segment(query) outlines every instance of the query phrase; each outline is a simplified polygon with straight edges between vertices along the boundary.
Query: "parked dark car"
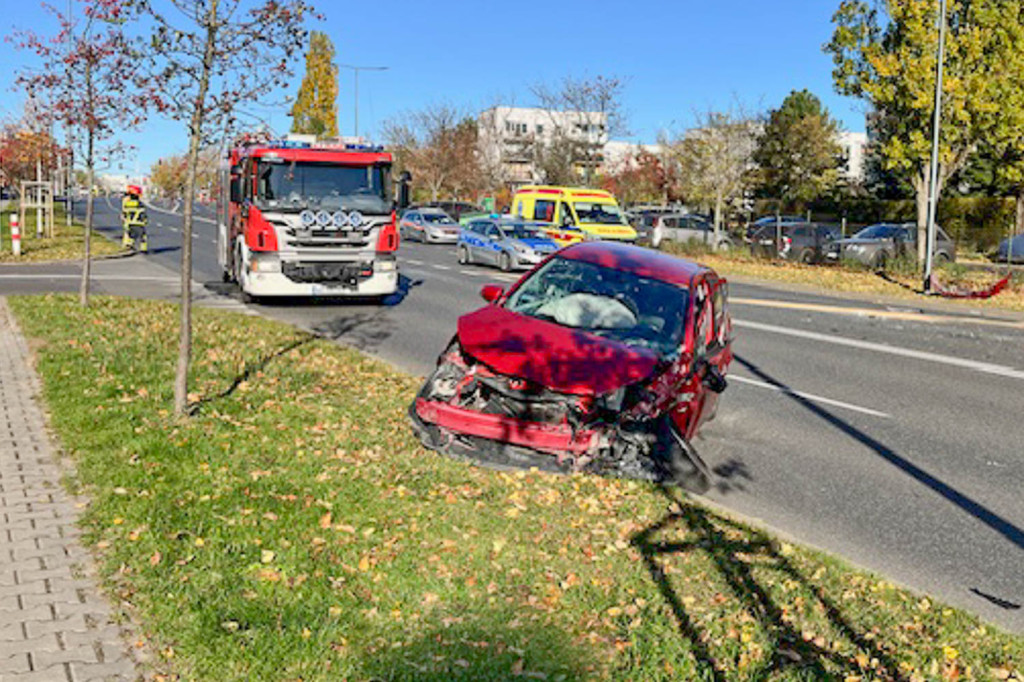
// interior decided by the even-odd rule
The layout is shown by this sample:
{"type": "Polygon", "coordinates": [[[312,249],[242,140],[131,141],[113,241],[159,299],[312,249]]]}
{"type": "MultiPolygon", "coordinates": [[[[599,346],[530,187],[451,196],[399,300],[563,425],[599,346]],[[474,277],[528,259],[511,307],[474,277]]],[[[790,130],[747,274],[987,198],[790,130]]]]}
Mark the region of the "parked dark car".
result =
{"type": "Polygon", "coordinates": [[[1002,262],[1024,263],[1024,233],[1014,237],[1005,239],[1000,243],[997,251],[996,260],[1002,262]]]}
{"type": "Polygon", "coordinates": [[[566,247],[541,263],[506,291],[499,285],[486,285],[480,293],[489,305],[458,319],[456,336],[444,351],[408,410],[415,432],[427,448],[501,467],[530,467],[559,471],[585,471],[676,483],[693,490],[706,490],[710,475],[691,444],[701,424],[713,416],[732,356],[732,330],[727,304],[727,283],[713,271],[698,264],[636,246],[591,240],[566,247]]]}
{"type": "Polygon", "coordinates": [[[435,208],[440,209],[452,218],[455,222],[459,222],[463,215],[477,213],[481,214],[485,212],[483,208],[473,203],[458,201],[439,201],[435,202],[431,202],[421,205],[425,208],[435,208]]]}
{"type": "Polygon", "coordinates": [[[782,224],[777,227],[774,223],[762,226],[751,237],[751,251],[756,255],[773,258],[778,257],[788,260],[797,261],[808,264],[824,262],[832,244],[841,238],[839,227],[829,224],[800,222],[782,224]]]}
{"type": "MultiPolygon", "coordinates": [[[[897,224],[881,223],[866,227],[851,237],[834,242],[830,248],[827,256],[830,261],[852,260],[877,269],[883,268],[888,262],[903,256],[917,258],[917,226],[912,223],[897,224]]],[[[936,226],[936,242],[933,248],[933,258],[936,263],[953,262],[956,258],[956,245],[940,226],[936,226]]]]}
{"type": "Polygon", "coordinates": [[[758,218],[751,222],[746,228],[744,236],[745,240],[749,242],[753,237],[754,233],[760,231],[760,229],[768,225],[775,225],[778,221],[785,224],[796,223],[805,223],[809,221],[805,217],[796,215],[766,215],[758,218]]]}

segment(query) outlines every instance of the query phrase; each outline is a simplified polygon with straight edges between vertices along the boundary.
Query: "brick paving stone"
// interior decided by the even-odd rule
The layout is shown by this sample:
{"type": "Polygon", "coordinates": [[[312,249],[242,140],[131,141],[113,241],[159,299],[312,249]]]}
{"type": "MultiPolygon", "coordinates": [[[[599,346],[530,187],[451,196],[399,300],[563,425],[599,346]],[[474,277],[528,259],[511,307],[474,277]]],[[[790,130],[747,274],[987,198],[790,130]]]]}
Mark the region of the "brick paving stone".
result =
{"type": "Polygon", "coordinates": [[[75,524],[82,504],[71,498],[60,485],[62,470],[48,436],[44,416],[37,401],[39,383],[30,363],[26,344],[11,315],[4,298],[0,296],[0,682],[88,682],[92,680],[134,681],[141,678],[128,647],[111,615],[111,609],[88,576],[92,560],[80,543],[81,532],[75,524]]]}

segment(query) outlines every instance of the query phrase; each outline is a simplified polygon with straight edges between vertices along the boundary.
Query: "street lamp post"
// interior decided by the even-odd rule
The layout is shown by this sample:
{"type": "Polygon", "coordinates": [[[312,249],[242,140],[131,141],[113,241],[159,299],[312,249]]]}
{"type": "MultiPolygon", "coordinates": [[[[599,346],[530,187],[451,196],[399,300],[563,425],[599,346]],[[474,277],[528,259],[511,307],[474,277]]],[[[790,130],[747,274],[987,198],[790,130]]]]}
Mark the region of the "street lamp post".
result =
{"type": "Polygon", "coordinates": [[[346,64],[339,64],[339,68],[346,68],[354,71],[354,136],[358,138],[359,122],[358,108],[359,102],[359,71],[383,71],[388,70],[388,66],[361,66],[346,64]]]}
{"type": "Polygon", "coordinates": [[[940,4],[938,20],[939,26],[938,51],[935,95],[934,97],[933,136],[930,164],[929,197],[925,246],[925,268],[923,286],[925,292],[931,292],[931,285],[933,262],[933,250],[935,242],[936,227],[935,223],[938,197],[937,195],[941,114],[943,72],[944,68],[944,47],[946,27],[946,0],[940,0],[940,4]]]}

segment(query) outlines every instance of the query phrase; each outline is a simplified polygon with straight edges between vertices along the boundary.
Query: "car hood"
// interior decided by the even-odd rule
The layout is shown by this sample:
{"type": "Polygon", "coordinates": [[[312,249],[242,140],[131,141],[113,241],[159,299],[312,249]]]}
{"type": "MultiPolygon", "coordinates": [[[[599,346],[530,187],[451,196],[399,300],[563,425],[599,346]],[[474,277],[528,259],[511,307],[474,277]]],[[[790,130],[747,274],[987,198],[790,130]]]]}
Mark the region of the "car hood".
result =
{"type": "Polygon", "coordinates": [[[557,392],[581,395],[602,395],[650,377],[658,364],[659,357],[655,352],[637,348],[553,323],[512,312],[494,304],[462,317],[458,320],[458,337],[464,351],[500,374],[526,379],[557,392]]]}

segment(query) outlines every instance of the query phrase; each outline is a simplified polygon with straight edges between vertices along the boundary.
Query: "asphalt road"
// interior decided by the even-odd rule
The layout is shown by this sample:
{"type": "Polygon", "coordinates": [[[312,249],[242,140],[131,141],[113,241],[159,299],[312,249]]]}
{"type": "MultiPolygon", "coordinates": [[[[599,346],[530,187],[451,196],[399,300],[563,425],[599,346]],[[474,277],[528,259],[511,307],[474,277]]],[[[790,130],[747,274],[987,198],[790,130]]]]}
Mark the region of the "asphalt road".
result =
{"type": "MultiPolygon", "coordinates": [[[[904,585],[968,609],[1009,630],[1024,633],[1024,324],[1020,319],[983,318],[960,312],[925,313],[909,305],[894,306],[733,282],[731,289],[737,356],[717,419],[706,427],[696,446],[718,474],[717,487],[706,496],[709,501],[759,521],[797,540],[831,551],[904,585]]],[[[477,294],[484,282],[510,283],[515,278],[487,268],[458,266],[452,247],[403,243],[399,253],[403,291],[381,307],[333,301],[291,301],[253,306],[263,314],[346,341],[415,374],[425,374],[454,331],[457,316],[483,305],[477,294]]],[[[161,276],[178,269],[181,237],[180,216],[151,209],[150,255],[136,258],[161,276]]],[[[208,209],[200,209],[195,235],[194,279],[212,292],[236,295],[221,279],[215,252],[215,228],[208,209]]],[[[98,201],[97,220],[116,234],[116,206],[98,201]]]]}

